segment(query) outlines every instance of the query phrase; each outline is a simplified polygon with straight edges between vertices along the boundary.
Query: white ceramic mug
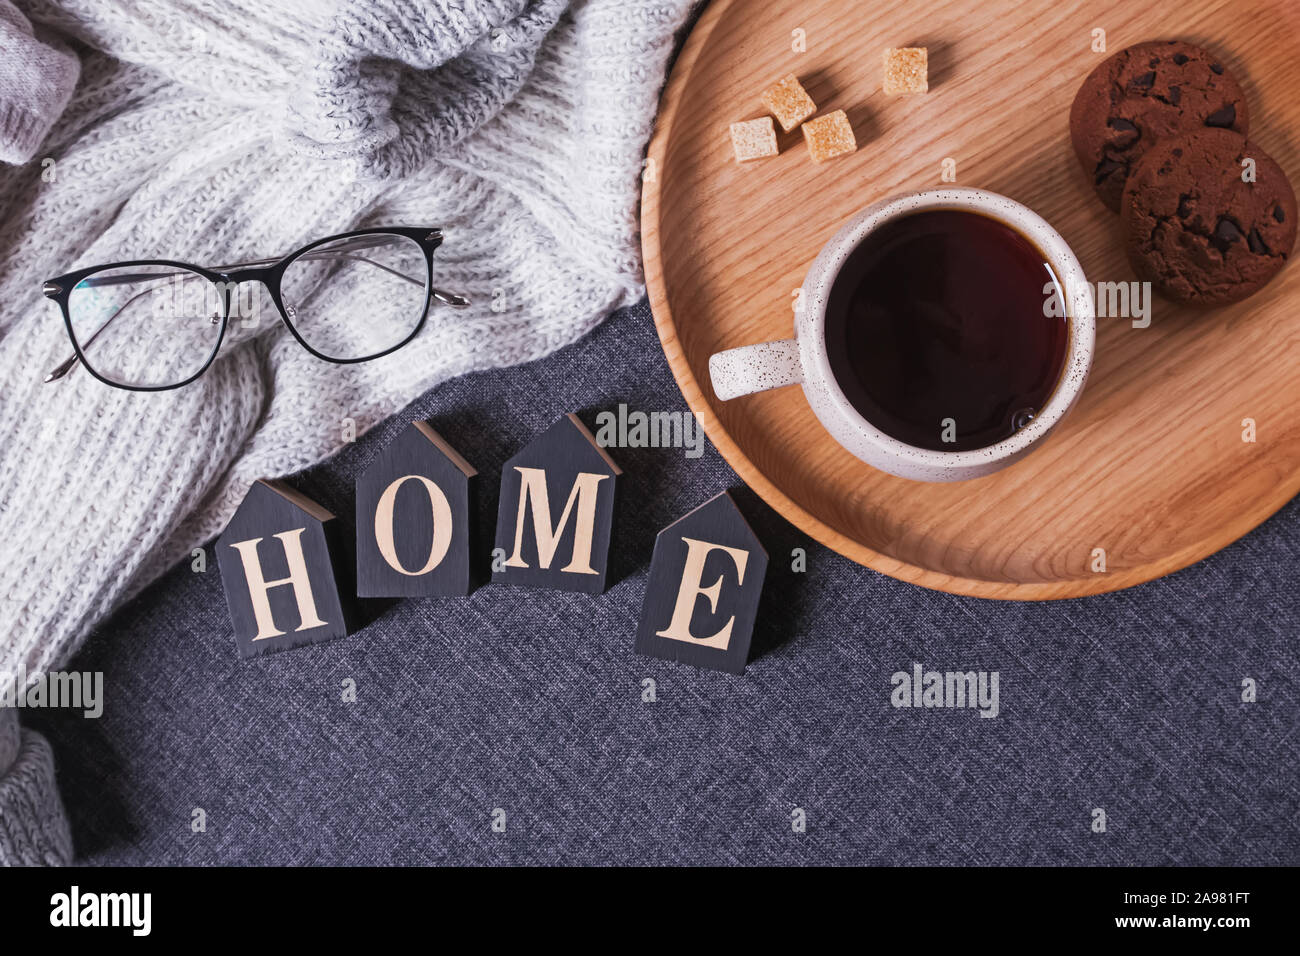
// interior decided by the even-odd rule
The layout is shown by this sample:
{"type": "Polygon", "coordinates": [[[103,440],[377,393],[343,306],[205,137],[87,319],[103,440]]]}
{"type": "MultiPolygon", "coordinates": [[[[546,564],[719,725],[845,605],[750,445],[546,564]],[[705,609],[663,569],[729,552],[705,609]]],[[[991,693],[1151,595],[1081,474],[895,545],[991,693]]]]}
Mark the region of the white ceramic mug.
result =
{"type": "Polygon", "coordinates": [[[980,189],[956,188],[917,192],[878,201],[852,217],[820,251],[802,284],[801,308],[796,313],[794,338],[735,348],[711,355],[709,365],[713,391],[721,400],[800,383],[815,415],[835,440],[866,463],[896,476],[923,481],[957,481],[983,476],[1009,465],[1043,440],[1078,400],[1091,366],[1095,342],[1094,303],[1081,265],[1061,236],[1031,209],[1007,197],[980,189]],[[960,451],[932,450],[905,444],[872,425],[848,401],[832,373],[825,340],[826,304],[843,263],[866,235],[892,219],[932,209],[970,210],[1008,225],[1030,240],[1045,256],[1064,298],[1069,324],[1067,350],[1056,388],[1032,420],[1006,439],[986,447],[960,451]]]}

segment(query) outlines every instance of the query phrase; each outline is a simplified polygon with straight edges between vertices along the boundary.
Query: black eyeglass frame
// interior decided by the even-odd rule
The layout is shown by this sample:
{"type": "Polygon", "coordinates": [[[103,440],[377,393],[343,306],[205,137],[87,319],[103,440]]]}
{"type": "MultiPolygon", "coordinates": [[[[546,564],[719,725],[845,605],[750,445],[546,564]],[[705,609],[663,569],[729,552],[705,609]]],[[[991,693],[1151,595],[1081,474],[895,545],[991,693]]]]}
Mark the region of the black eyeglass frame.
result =
{"type": "Polygon", "coordinates": [[[374,360],[402,348],[416,337],[425,325],[433,298],[459,308],[470,304],[466,297],[436,289],[433,283],[433,255],[445,239],[440,229],[432,227],[370,227],[329,236],[312,242],[272,262],[261,260],[210,269],[189,263],[162,259],[138,260],[102,264],[77,270],[45,281],[42,294],[59,304],[75,355],[48,375],[47,382],[61,378],[78,362],[96,379],[111,387],[144,392],[166,391],[186,386],[204,374],[216,359],[228,327],[232,292],[239,284],[252,281],[261,282],[270,295],[282,321],[299,344],[317,358],[336,364],[353,364],[374,360]],[[141,266],[163,266],[183,270],[207,279],[222,292],[222,314],[217,340],[202,367],[183,381],[166,385],[133,385],[117,382],[99,373],[85,355],[74,331],[69,305],[71,292],[85,279],[108,269],[141,266]],[[409,335],[396,344],[373,354],[356,358],[340,358],[327,355],[312,347],[298,330],[288,314],[281,295],[281,280],[288,266],[306,253],[321,246],[347,239],[373,235],[393,235],[413,239],[423,251],[425,266],[425,299],[420,317],[409,335]]]}

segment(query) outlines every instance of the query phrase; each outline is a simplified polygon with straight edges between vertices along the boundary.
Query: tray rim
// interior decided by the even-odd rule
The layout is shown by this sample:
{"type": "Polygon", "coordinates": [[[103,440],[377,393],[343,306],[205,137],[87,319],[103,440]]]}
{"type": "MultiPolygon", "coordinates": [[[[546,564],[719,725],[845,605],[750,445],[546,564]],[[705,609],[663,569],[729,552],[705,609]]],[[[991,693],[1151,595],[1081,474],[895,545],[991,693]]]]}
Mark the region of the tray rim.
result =
{"type": "MultiPolygon", "coordinates": [[[[741,479],[773,509],[809,536],[843,557],[895,579],[945,593],[991,599],[1023,601],[1063,600],[1121,591],[1169,575],[1209,557],[1248,534],[1300,494],[1300,469],[1291,475],[1289,483],[1279,483],[1275,495],[1263,498],[1209,535],[1177,551],[1124,570],[1045,582],[1019,583],[954,575],[915,565],[876,550],[835,529],[801,507],[754,465],[718,420],[690,366],[678,337],[665,289],[663,261],[659,242],[660,188],[665,176],[643,177],[640,216],[641,245],[646,288],[659,341],[679,389],[713,445],[741,479]]],[[[668,141],[690,79],[714,29],[737,0],[708,0],[671,66],[659,103],[647,156],[654,169],[664,170],[668,141]]]]}

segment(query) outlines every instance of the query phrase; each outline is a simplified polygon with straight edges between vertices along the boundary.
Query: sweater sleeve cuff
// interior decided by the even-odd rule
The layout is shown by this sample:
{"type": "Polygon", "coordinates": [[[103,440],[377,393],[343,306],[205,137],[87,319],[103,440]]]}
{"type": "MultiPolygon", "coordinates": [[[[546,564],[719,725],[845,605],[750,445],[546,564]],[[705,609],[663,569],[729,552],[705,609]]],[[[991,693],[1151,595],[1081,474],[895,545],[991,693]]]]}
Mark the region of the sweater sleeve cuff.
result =
{"type": "Polygon", "coordinates": [[[65,865],[72,861],[72,846],[69,828],[55,782],[53,754],[49,745],[38,733],[18,727],[16,711],[0,706],[0,865],[65,865]],[[13,761],[6,766],[6,757],[13,761]]]}
{"type": "Polygon", "coordinates": [[[0,162],[24,164],[35,156],[42,142],[70,100],[80,72],[80,62],[76,53],[57,35],[40,25],[33,26],[8,0],[0,0],[0,156],[0,162]]]}
{"type": "Polygon", "coordinates": [[[0,103],[0,162],[15,164],[24,164],[32,158],[48,130],[53,117],[45,121],[16,104],[8,104],[0,103]]]}

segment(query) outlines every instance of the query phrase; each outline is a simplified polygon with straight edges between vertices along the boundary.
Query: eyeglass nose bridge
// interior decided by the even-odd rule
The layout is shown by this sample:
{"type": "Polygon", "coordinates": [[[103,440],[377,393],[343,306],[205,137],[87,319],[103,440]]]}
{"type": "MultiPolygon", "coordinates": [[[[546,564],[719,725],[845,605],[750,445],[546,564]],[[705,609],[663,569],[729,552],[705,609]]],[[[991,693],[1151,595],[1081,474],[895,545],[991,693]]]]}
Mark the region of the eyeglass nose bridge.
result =
{"type": "Polygon", "coordinates": [[[233,286],[249,282],[260,282],[269,289],[271,285],[268,281],[272,269],[264,267],[250,267],[221,272],[217,273],[220,281],[228,286],[233,286]]]}
{"type": "Polygon", "coordinates": [[[223,270],[216,273],[218,283],[224,298],[225,310],[228,316],[233,319],[238,318],[234,313],[239,303],[238,289],[241,285],[252,283],[261,285],[281,315],[291,321],[296,316],[296,309],[291,303],[282,301],[279,284],[274,274],[275,270],[274,266],[257,266],[223,270]]]}

